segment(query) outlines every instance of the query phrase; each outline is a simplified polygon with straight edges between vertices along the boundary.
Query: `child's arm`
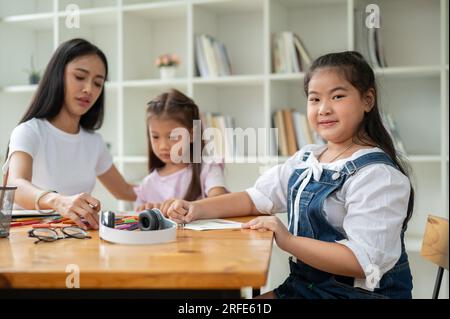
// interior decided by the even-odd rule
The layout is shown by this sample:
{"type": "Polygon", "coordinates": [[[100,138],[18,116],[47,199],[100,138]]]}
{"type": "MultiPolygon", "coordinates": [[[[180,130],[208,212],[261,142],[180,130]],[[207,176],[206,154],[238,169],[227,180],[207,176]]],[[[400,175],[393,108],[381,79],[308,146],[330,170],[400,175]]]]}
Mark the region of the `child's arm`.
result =
{"type": "Polygon", "coordinates": [[[201,178],[203,185],[203,189],[206,189],[205,193],[206,197],[213,197],[229,193],[230,192],[226,189],[224,175],[224,168],[223,164],[215,163],[207,164],[202,167],[202,172],[201,176],[204,176],[204,178],[201,178]]]}
{"type": "MultiPolygon", "coordinates": [[[[197,219],[218,218],[222,218],[253,215],[258,215],[262,213],[267,214],[286,211],[286,197],[287,181],[293,170],[293,164],[297,162],[294,156],[283,164],[277,165],[264,172],[258,179],[253,187],[244,192],[237,192],[200,200],[194,202],[180,201],[176,201],[169,207],[168,216],[175,221],[179,223],[187,223],[197,219]]],[[[224,185],[224,183],[218,183],[214,185],[224,185]]]]}
{"type": "Polygon", "coordinates": [[[223,195],[228,193],[228,191],[224,188],[226,187],[214,187],[208,191],[207,197],[213,197],[223,195]]]}
{"type": "Polygon", "coordinates": [[[100,181],[108,190],[115,198],[123,200],[132,201],[136,201],[136,195],[133,189],[133,185],[127,183],[123,177],[113,164],[110,169],[103,174],[97,177],[100,181]]]}
{"type": "Polygon", "coordinates": [[[190,202],[183,200],[177,200],[173,202],[168,211],[168,216],[177,223],[188,223],[191,221],[199,219],[235,217],[240,216],[256,215],[260,214],[254,204],[247,192],[237,192],[235,193],[231,193],[220,196],[198,200],[199,201],[190,202]]]}
{"type": "Polygon", "coordinates": [[[249,222],[243,225],[243,228],[257,229],[262,230],[269,230],[274,232],[275,237],[277,244],[280,248],[296,257],[299,260],[317,269],[333,274],[358,278],[365,278],[365,274],[361,266],[352,251],[344,245],[337,243],[327,242],[305,237],[294,236],[289,232],[281,221],[275,216],[262,216],[256,218],[249,222]]]}
{"type": "MultiPolygon", "coordinates": [[[[160,210],[165,217],[168,217],[168,211],[170,207],[174,202],[178,200],[179,199],[173,198],[171,199],[165,200],[164,202],[157,204],[152,203],[148,203],[141,205],[137,208],[137,211],[147,209],[156,208],[160,209],[160,210]]],[[[210,189],[208,193],[208,198],[223,195],[228,193],[228,191],[223,187],[215,187],[211,189],[210,189]]]]}
{"type": "Polygon", "coordinates": [[[365,278],[365,274],[357,259],[351,250],[346,246],[341,244],[322,241],[305,237],[292,236],[290,240],[285,243],[284,250],[290,253],[298,259],[315,268],[333,274],[358,278],[365,278]]]}

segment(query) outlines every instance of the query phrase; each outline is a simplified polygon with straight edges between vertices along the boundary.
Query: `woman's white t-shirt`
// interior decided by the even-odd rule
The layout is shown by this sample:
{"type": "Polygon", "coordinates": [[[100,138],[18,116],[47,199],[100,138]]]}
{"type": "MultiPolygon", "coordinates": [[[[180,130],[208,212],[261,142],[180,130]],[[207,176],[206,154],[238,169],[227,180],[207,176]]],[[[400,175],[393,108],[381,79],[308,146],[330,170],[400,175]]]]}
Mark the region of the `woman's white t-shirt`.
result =
{"type": "Polygon", "coordinates": [[[88,131],[80,127],[78,134],[69,134],[57,128],[45,119],[38,119],[34,118],[17,126],[13,131],[10,138],[8,158],[3,168],[3,174],[7,171],[11,154],[17,151],[25,152],[33,158],[32,175],[32,184],[44,190],[54,190],[65,195],[75,195],[83,192],[90,193],[95,187],[96,177],[106,172],[113,164],[112,158],[100,134],[88,131]]]}

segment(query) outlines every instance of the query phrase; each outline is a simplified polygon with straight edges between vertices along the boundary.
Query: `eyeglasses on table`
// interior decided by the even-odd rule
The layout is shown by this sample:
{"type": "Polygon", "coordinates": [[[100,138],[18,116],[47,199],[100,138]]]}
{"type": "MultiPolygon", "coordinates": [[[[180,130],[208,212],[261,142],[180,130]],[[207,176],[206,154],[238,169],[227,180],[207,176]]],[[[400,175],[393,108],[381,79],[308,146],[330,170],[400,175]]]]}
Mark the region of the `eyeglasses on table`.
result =
{"type": "Polygon", "coordinates": [[[67,238],[84,239],[92,239],[85,230],[79,227],[73,226],[67,226],[69,227],[57,228],[35,228],[28,231],[29,237],[35,238],[39,239],[34,243],[36,244],[42,241],[45,242],[53,242],[58,240],[67,238]],[[60,229],[61,234],[58,233],[57,229],[60,229]]]}

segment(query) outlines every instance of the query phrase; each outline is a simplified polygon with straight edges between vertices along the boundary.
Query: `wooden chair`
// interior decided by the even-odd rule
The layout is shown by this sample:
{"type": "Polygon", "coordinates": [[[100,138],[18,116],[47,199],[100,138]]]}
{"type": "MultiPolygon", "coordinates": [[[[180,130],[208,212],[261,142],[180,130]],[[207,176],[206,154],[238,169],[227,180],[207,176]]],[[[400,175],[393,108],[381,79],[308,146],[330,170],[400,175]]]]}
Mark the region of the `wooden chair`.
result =
{"type": "Polygon", "coordinates": [[[425,232],[423,239],[421,252],[421,256],[425,259],[439,266],[432,298],[437,300],[443,276],[444,268],[449,270],[449,223],[448,219],[435,216],[429,215],[427,221],[425,232]]]}

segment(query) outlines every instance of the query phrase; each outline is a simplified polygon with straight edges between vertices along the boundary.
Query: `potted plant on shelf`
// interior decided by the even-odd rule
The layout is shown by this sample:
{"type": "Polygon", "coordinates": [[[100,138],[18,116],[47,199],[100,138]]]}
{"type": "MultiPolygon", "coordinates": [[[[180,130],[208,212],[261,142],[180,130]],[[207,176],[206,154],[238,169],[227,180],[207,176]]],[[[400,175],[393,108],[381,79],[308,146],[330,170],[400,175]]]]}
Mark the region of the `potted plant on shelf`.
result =
{"type": "Polygon", "coordinates": [[[28,75],[29,84],[33,84],[31,85],[37,84],[40,80],[41,74],[40,70],[38,70],[35,68],[34,57],[35,56],[31,55],[30,60],[30,69],[26,69],[25,72],[29,74],[28,75]]]}
{"type": "Polygon", "coordinates": [[[176,71],[177,66],[180,64],[180,60],[178,56],[175,54],[166,54],[159,56],[155,61],[155,65],[159,68],[160,72],[160,78],[163,80],[172,79],[175,77],[176,71]]]}

